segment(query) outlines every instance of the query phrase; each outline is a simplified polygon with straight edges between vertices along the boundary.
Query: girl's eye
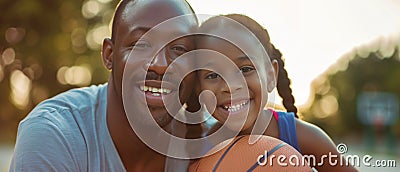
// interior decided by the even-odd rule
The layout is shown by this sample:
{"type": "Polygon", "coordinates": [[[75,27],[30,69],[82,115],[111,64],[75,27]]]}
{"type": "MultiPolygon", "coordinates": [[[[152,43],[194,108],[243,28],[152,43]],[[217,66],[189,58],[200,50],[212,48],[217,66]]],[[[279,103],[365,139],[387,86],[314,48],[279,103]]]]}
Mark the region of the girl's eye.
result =
{"type": "Polygon", "coordinates": [[[171,46],[171,50],[172,50],[179,54],[183,54],[187,52],[188,52],[188,51],[186,47],[182,45],[176,45],[172,47],[171,46]]]}
{"type": "Polygon", "coordinates": [[[216,73],[212,72],[206,76],[206,79],[216,79],[219,75],[216,73]]]}
{"type": "Polygon", "coordinates": [[[243,66],[245,67],[241,67],[240,69],[242,73],[246,73],[250,72],[254,70],[254,67],[248,66],[243,66]]]}

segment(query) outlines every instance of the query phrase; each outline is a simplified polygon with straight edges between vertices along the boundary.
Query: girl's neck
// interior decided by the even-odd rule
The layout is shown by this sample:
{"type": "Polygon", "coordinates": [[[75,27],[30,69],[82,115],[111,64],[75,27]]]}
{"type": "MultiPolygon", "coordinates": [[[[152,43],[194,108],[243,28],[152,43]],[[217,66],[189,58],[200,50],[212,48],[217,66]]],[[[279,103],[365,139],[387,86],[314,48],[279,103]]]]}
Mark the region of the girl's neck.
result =
{"type": "Polygon", "coordinates": [[[269,129],[269,125],[270,125],[272,120],[275,120],[273,116],[273,111],[269,109],[265,109],[267,110],[262,110],[259,115],[255,122],[248,128],[243,130],[238,134],[241,135],[248,135],[252,134],[259,135],[265,135],[267,132],[268,127],[269,129]]]}

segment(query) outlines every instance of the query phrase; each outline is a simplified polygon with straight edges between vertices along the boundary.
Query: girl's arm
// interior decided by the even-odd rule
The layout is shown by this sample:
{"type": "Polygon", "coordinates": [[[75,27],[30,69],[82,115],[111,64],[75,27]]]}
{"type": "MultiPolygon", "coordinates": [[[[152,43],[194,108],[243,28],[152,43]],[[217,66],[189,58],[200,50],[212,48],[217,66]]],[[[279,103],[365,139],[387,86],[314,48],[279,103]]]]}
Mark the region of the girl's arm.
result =
{"type": "Polygon", "coordinates": [[[299,145],[303,155],[306,155],[305,158],[313,166],[320,172],[340,171],[343,172],[358,171],[351,165],[346,165],[346,159],[338,152],[334,143],[330,137],[320,128],[314,125],[307,122],[296,119],[296,125],[299,145]],[[313,162],[315,158],[315,163],[313,162]]]}

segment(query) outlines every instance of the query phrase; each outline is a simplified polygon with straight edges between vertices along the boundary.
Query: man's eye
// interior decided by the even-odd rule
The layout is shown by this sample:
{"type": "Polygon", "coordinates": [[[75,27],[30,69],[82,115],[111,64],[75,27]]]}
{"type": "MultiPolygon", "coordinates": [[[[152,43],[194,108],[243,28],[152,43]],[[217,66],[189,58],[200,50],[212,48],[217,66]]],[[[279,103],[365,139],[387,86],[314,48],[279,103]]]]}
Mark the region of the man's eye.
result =
{"type": "Polygon", "coordinates": [[[209,74],[206,76],[206,79],[216,79],[219,75],[216,73],[213,72],[209,74]]]}
{"type": "Polygon", "coordinates": [[[245,67],[241,67],[240,69],[242,73],[246,73],[250,72],[254,70],[254,67],[248,66],[243,66],[245,67]]]}
{"type": "Polygon", "coordinates": [[[137,41],[139,42],[135,42],[133,45],[134,48],[144,49],[145,48],[151,47],[151,46],[148,42],[142,41],[137,41]]]}

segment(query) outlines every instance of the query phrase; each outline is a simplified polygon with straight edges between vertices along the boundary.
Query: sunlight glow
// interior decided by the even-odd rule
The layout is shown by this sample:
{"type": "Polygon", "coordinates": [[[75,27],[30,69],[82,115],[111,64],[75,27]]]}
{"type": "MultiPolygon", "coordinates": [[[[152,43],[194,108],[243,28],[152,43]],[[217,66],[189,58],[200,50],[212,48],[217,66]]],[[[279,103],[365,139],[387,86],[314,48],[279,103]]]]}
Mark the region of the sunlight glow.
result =
{"type": "Polygon", "coordinates": [[[96,1],[94,0],[90,0],[86,2],[85,2],[83,6],[82,7],[82,14],[85,18],[89,19],[94,17],[100,12],[101,8],[100,4],[96,1]]]}
{"type": "Polygon", "coordinates": [[[2,56],[3,61],[5,65],[8,65],[14,62],[16,54],[14,49],[12,48],[7,48],[7,49],[3,51],[2,56]]]}
{"type": "Polygon", "coordinates": [[[21,109],[25,109],[29,103],[29,96],[31,89],[32,83],[30,79],[21,71],[20,70],[16,70],[11,73],[10,81],[11,87],[11,98],[12,102],[17,108],[21,109]]]}
{"type": "Polygon", "coordinates": [[[104,38],[109,36],[110,34],[110,32],[108,26],[102,25],[100,26],[95,28],[89,31],[86,37],[86,41],[88,45],[92,50],[96,50],[100,49],[101,45],[102,45],[103,41],[104,38]]]}
{"type": "Polygon", "coordinates": [[[329,96],[325,96],[319,101],[320,109],[321,109],[323,113],[322,114],[318,114],[319,117],[326,117],[332,115],[337,112],[338,108],[338,103],[336,97],[332,95],[327,95],[329,96]]]}
{"type": "Polygon", "coordinates": [[[59,68],[57,72],[57,79],[60,84],[64,85],[68,84],[67,83],[65,79],[65,74],[68,69],[68,67],[64,66],[60,68],[59,68]]]}
{"type": "Polygon", "coordinates": [[[88,86],[91,82],[92,76],[91,72],[88,67],[84,66],[76,66],[68,67],[64,66],[60,68],[57,73],[57,79],[59,83],[65,85],[70,84],[68,85],[84,86],[88,86]]]}
{"type": "MultiPolygon", "coordinates": [[[[253,18],[267,29],[270,35],[272,43],[282,52],[283,56],[286,60],[285,65],[292,83],[293,93],[296,100],[296,105],[300,106],[305,104],[310,95],[310,83],[322,73],[329,68],[344,54],[352,51],[356,47],[368,43],[381,37],[389,38],[398,33],[398,38],[388,42],[382,42],[377,48],[382,48],[385,55],[392,53],[393,49],[387,45],[396,43],[400,46],[400,2],[392,0],[373,0],[369,1],[359,0],[354,0],[350,1],[344,0],[330,1],[308,0],[301,0],[297,1],[287,0],[266,1],[264,0],[239,0],[235,1],[227,0],[188,0],[197,14],[210,14],[214,15],[221,14],[237,13],[247,15],[253,18]]],[[[346,68],[346,64],[344,63],[338,66],[342,70],[346,68]]],[[[278,97],[276,103],[281,104],[278,97]]]]}

